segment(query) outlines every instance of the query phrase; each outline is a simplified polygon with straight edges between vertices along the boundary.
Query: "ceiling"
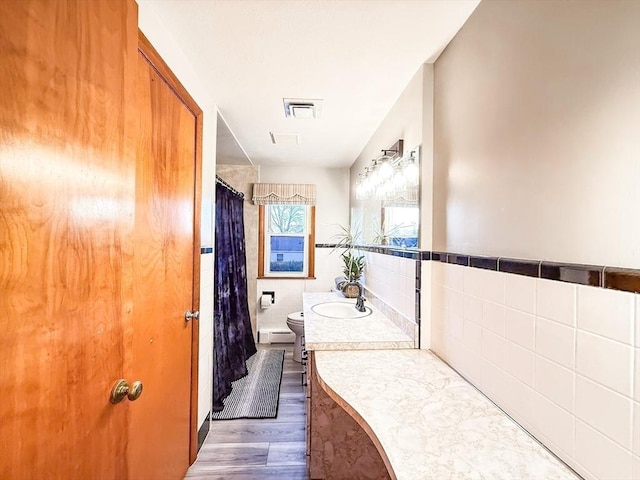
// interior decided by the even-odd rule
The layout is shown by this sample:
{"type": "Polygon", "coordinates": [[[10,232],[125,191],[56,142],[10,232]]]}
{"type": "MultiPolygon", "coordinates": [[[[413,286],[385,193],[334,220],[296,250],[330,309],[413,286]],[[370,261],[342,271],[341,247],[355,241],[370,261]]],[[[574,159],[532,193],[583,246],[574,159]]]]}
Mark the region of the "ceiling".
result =
{"type": "MultiPolygon", "coordinates": [[[[481,0],[140,0],[153,9],[192,65],[203,84],[209,88],[220,112],[232,134],[223,135],[221,142],[237,140],[251,163],[258,165],[320,165],[328,167],[348,167],[354,162],[407,84],[423,63],[433,63],[481,0]],[[285,118],[283,98],[323,99],[320,119],[285,118]],[[301,143],[290,145],[273,145],[270,133],[299,133],[301,143]]],[[[221,143],[220,148],[238,149],[221,143]]]]}

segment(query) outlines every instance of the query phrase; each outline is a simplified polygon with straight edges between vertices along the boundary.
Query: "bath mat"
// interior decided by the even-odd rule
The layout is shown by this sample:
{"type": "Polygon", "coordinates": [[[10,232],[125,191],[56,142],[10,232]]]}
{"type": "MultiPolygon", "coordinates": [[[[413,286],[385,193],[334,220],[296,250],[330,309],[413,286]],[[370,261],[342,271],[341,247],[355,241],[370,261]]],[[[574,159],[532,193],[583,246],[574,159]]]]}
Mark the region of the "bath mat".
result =
{"type": "Polygon", "coordinates": [[[275,418],[277,414],[284,359],[284,350],[259,350],[247,360],[248,375],[232,383],[232,390],[230,394],[224,401],[224,407],[222,411],[212,413],[211,418],[215,420],[226,420],[244,418],[275,418]]]}

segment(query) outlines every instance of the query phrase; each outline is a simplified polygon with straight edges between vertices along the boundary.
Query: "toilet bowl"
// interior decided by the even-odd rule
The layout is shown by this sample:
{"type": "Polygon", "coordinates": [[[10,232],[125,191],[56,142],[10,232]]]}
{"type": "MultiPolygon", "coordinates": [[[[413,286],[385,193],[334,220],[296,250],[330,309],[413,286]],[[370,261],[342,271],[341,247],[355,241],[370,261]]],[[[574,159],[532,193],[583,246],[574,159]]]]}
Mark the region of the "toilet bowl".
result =
{"type": "Polygon", "coordinates": [[[295,338],[293,354],[293,360],[299,363],[301,362],[301,354],[303,346],[302,346],[304,334],[304,327],[303,312],[300,311],[289,314],[287,318],[287,325],[291,331],[295,334],[295,338]]]}

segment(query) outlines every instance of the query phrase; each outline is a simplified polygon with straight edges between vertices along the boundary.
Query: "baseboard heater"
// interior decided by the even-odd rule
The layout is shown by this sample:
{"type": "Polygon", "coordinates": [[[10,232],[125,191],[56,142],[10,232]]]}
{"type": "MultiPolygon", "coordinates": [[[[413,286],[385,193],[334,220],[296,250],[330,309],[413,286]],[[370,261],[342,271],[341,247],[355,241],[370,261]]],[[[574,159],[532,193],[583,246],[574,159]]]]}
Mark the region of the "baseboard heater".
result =
{"type": "Polygon", "coordinates": [[[258,343],[264,344],[285,343],[294,343],[295,339],[295,334],[288,329],[276,328],[263,328],[258,331],[258,343]]]}

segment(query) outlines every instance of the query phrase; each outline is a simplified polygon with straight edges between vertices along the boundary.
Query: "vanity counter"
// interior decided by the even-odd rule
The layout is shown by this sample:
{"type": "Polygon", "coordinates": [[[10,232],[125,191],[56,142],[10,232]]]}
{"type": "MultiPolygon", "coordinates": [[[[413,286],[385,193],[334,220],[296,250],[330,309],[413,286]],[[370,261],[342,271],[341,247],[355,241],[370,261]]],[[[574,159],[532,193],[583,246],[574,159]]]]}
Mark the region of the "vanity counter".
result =
{"type": "MultiPolygon", "coordinates": [[[[575,480],[580,478],[441,360],[426,350],[401,350],[337,351],[313,351],[313,387],[342,408],[366,433],[379,453],[386,472],[375,478],[389,478],[401,480],[454,479],[560,479],[575,480]]],[[[318,452],[312,451],[312,466],[317,465],[319,471],[339,462],[339,447],[324,448],[328,440],[342,434],[344,421],[331,423],[332,431],[323,439],[318,436],[318,452]]],[[[349,465],[373,465],[372,455],[352,443],[349,447],[349,465]]],[[[321,417],[314,417],[319,425],[326,424],[321,417]]],[[[322,474],[314,477],[312,468],[312,478],[325,478],[322,474]]]]}
{"type": "Polygon", "coordinates": [[[305,349],[310,350],[366,350],[389,349],[415,349],[414,340],[410,337],[376,308],[365,301],[366,306],[372,309],[372,314],[361,318],[345,319],[324,317],[313,312],[312,306],[320,303],[337,301],[352,303],[355,310],[355,299],[346,298],[334,292],[309,292],[303,294],[304,325],[305,337],[305,349]]]}

